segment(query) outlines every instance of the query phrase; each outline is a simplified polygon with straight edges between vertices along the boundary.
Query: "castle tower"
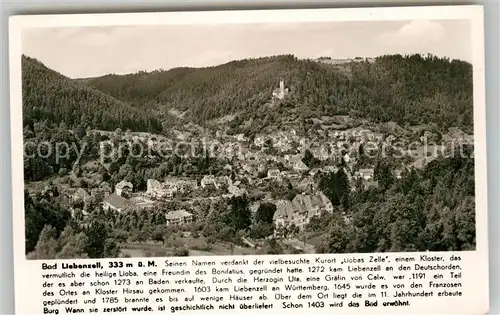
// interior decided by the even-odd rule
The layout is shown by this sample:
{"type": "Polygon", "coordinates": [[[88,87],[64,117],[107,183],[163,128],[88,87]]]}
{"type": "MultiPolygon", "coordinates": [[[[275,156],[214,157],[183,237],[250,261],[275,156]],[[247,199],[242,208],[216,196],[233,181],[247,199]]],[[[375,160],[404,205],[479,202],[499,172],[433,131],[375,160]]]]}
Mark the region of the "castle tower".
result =
{"type": "Polygon", "coordinates": [[[288,88],[285,88],[284,84],[284,80],[281,78],[280,77],[280,82],[279,87],[280,88],[273,90],[273,97],[280,99],[283,99],[288,92],[288,88]]]}

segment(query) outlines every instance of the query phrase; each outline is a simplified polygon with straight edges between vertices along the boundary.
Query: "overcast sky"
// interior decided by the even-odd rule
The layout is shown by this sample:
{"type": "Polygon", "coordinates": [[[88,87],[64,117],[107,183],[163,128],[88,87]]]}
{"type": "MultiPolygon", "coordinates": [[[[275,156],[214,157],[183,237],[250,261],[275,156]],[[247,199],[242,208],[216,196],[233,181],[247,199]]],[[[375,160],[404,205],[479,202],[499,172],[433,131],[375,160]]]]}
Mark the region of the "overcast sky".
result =
{"type": "Polygon", "coordinates": [[[31,28],[23,32],[23,53],[38,59],[47,66],[71,78],[93,77],[111,73],[120,74],[136,72],[142,70],[168,69],[181,66],[203,67],[217,65],[233,60],[282,54],[293,54],[301,58],[315,58],[321,56],[329,56],[334,58],[374,57],[384,54],[430,53],[471,62],[472,54],[469,20],[441,20],[437,21],[415,20],[397,22],[391,21],[298,23],[294,24],[244,24],[228,25],[158,26],[31,28]]]}

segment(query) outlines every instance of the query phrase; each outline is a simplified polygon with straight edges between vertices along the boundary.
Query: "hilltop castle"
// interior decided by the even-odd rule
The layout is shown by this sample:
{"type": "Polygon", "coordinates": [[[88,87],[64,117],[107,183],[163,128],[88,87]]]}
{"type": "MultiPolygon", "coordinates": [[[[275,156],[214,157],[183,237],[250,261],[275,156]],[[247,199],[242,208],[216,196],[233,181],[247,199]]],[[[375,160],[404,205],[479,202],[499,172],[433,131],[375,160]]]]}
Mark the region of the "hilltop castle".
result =
{"type": "Polygon", "coordinates": [[[274,98],[283,99],[288,93],[289,92],[287,87],[286,89],[284,86],[284,80],[282,79],[281,78],[279,88],[274,90],[273,92],[273,96],[274,98]]]}

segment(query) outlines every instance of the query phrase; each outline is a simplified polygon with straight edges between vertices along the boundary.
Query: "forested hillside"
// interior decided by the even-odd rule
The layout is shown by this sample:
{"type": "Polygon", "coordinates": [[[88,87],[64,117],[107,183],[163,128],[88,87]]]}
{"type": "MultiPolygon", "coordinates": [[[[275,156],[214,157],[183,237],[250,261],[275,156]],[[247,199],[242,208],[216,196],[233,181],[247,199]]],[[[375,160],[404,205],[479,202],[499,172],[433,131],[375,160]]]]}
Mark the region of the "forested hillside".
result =
{"type": "MultiPolygon", "coordinates": [[[[357,252],[442,251],[472,250],[476,247],[474,186],[474,160],[467,157],[461,157],[457,151],[452,158],[439,158],[429,164],[423,169],[406,171],[400,180],[396,180],[389,172],[383,172],[384,166],[379,165],[375,175],[380,185],[377,189],[350,191],[349,185],[344,185],[342,189],[337,189],[342,201],[338,211],[313,220],[307,229],[312,232],[324,231],[317,246],[318,252],[357,252]],[[343,212],[349,214],[350,219],[346,220],[339,214],[343,212]]],[[[467,155],[473,153],[471,146],[460,149],[467,155]]],[[[334,182],[326,188],[339,187],[334,182]]],[[[330,190],[326,189],[328,196],[330,190]]]]}
{"type": "Polygon", "coordinates": [[[340,66],[333,66],[310,60],[298,59],[290,55],[235,61],[215,67],[201,68],[179,68],[166,71],[143,72],[127,75],[111,75],[85,80],[88,84],[120,100],[149,108],[186,110],[186,117],[200,123],[230,114],[236,114],[240,123],[252,117],[260,126],[274,123],[276,116],[289,115],[298,118],[318,117],[322,115],[348,115],[380,122],[394,121],[402,125],[409,124],[435,123],[442,128],[453,126],[469,129],[472,125],[472,67],[469,63],[432,56],[423,57],[419,55],[406,56],[396,55],[378,57],[375,62],[354,62],[340,66]],[[277,87],[280,78],[284,78],[286,87],[291,90],[290,95],[274,107],[267,106],[271,100],[272,90],[277,87]]]}
{"type": "Polygon", "coordinates": [[[112,130],[119,128],[135,131],[161,131],[161,123],[151,115],[136,109],[125,103],[114,98],[83,83],[72,80],[50,69],[34,58],[22,56],[22,65],[23,103],[24,125],[31,125],[35,122],[47,120],[49,123],[58,124],[63,121],[69,127],[88,127],[97,129],[112,130]]]}

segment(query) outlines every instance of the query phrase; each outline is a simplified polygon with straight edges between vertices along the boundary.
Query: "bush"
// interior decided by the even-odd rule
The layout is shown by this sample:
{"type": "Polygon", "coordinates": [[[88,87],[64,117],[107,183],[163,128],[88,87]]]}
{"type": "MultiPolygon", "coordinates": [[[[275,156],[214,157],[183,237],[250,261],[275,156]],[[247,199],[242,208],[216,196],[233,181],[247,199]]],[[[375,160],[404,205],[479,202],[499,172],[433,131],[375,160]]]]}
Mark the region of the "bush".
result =
{"type": "Polygon", "coordinates": [[[173,255],[175,256],[182,257],[189,256],[189,252],[188,249],[184,248],[178,248],[174,250],[173,255]]]}

